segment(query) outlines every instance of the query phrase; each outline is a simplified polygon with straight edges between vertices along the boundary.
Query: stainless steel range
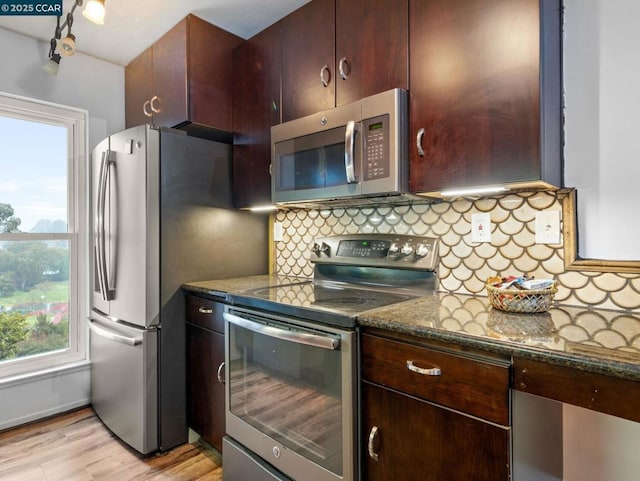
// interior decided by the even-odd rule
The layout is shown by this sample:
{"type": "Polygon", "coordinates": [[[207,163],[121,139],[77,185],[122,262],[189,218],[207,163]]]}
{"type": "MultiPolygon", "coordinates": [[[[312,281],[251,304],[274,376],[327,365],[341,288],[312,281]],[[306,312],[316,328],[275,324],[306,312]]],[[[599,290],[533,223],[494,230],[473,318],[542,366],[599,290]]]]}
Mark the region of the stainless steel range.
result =
{"type": "Polygon", "coordinates": [[[354,481],[358,479],[357,458],[357,315],[361,312],[433,293],[437,283],[438,241],[434,238],[388,234],[358,234],[317,239],[311,247],[310,259],[314,264],[314,278],[298,282],[231,294],[225,314],[226,328],[226,436],[224,448],[224,481],[270,481],[275,480],[354,481]]]}

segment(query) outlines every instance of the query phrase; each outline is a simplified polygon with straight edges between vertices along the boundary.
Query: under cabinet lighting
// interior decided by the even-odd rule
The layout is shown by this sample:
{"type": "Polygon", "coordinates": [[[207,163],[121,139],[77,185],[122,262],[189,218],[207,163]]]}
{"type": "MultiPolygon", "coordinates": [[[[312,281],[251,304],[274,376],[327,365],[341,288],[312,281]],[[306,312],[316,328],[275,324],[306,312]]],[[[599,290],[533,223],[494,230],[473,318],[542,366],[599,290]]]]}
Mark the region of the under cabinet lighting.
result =
{"type": "Polygon", "coordinates": [[[459,197],[472,196],[505,192],[509,189],[503,186],[493,186],[491,187],[470,188],[466,189],[453,189],[440,192],[443,197],[459,197]]]}
{"type": "Polygon", "coordinates": [[[253,212],[267,212],[277,210],[277,206],[271,205],[265,205],[263,206],[259,206],[251,207],[249,210],[253,212]]]}

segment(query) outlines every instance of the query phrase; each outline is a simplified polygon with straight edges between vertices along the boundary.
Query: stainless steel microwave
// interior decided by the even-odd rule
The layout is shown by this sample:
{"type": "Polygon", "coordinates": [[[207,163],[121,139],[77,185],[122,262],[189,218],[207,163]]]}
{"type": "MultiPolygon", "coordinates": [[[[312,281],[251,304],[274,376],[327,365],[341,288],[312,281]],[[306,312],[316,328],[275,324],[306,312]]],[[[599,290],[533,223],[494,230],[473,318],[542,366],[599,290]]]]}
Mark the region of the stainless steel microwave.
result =
{"type": "Polygon", "coordinates": [[[401,89],[394,89],[345,105],[271,127],[272,159],[272,202],[278,204],[290,204],[385,196],[398,196],[406,193],[408,180],[408,93],[401,89]]]}

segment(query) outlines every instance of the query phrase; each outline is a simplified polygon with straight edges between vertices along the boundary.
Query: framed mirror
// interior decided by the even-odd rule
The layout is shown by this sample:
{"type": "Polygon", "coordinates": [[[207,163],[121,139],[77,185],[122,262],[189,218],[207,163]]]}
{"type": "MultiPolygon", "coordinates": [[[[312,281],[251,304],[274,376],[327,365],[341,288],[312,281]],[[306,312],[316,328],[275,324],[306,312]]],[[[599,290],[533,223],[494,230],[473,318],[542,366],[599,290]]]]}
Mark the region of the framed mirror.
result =
{"type": "Polygon", "coordinates": [[[563,62],[565,105],[565,185],[575,188],[565,199],[565,263],[568,270],[640,273],[640,216],[638,211],[640,186],[640,124],[638,120],[640,113],[640,57],[637,52],[640,41],[640,2],[633,0],[564,0],[563,62]]]}

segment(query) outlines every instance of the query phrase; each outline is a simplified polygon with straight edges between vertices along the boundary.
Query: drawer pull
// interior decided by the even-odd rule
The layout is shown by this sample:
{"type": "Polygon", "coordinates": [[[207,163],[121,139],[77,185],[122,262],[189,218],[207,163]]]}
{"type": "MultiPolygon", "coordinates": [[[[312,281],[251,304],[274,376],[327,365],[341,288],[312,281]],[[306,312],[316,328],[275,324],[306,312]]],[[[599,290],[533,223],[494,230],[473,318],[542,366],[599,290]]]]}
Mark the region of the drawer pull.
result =
{"type": "Polygon", "coordinates": [[[379,455],[376,451],[374,445],[376,442],[379,430],[378,426],[373,426],[369,434],[368,439],[368,445],[367,445],[369,457],[375,461],[379,461],[379,455]]]}
{"type": "Polygon", "coordinates": [[[199,307],[198,311],[203,314],[211,314],[213,313],[213,309],[211,308],[199,307]]]}
{"type": "Polygon", "coordinates": [[[407,360],[406,363],[407,367],[410,371],[415,372],[422,375],[433,376],[440,376],[441,372],[440,368],[436,367],[430,368],[421,368],[415,365],[413,360],[407,360]]]}

